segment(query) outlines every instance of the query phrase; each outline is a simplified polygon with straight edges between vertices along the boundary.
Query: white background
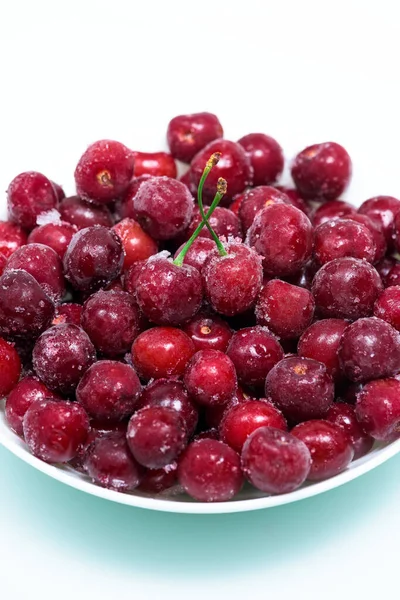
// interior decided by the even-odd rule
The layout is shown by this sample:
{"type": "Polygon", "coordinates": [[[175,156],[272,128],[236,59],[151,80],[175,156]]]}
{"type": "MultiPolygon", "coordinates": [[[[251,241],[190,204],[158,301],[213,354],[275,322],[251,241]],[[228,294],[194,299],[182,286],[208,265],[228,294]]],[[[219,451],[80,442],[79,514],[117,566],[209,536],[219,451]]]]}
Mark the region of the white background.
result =
{"type": "MultiPolygon", "coordinates": [[[[17,172],[38,169],[65,186],[67,193],[73,193],[73,168],[88,143],[104,137],[116,138],[136,150],[163,150],[167,123],[176,114],[206,110],[218,113],[228,137],[235,139],[251,131],[262,131],[278,138],[289,158],[308,143],[333,140],[345,145],[354,159],[354,180],[347,196],[356,203],[378,193],[400,195],[400,89],[399,85],[400,21],[396,14],[397,1],[338,0],[190,1],[27,1],[9,0],[0,4],[0,189],[4,191],[17,172]]],[[[398,595],[398,542],[400,531],[400,458],[396,458],[361,479],[319,497],[293,505],[245,515],[197,517],[151,513],[111,504],[64,487],[36,472],[0,448],[0,596],[3,600],[146,598],[234,599],[244,597],[283,599],[296,598],[371,598],[398,595]]]]}

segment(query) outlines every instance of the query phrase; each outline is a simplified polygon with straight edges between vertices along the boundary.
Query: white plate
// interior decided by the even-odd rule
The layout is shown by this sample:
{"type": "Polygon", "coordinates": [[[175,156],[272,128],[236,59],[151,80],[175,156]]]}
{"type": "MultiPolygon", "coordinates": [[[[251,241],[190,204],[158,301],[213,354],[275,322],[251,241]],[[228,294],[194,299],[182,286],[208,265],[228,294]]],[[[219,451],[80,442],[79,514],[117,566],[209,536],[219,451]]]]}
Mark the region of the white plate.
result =
{"type": "Polygon", "coordinates": [[[5,420],[3,403],[1,403],[0,414],[0,443],[18,457],[40,471],[59,481],[84,492],[109,500],[136,507],[168,512],[199,514],[210,514],[242,512],[272,507],[293,502],[313,496],[337,487],[362,475],[373,469],[400,452],[400,439],[390,444],[382,445],[377,443],[370,453],[352,463],[347,470],[336,476],[324,481],[306,485],[291,493],[277,496],[263,496],[261,492],[249,487],[244,489],[235,499],[228,502],[214,503],[204,503],[192,501],[189,497],[183,494],[172,496],[151,497],[144,494],[136,493],[125,494],[103,488],[93,484],[89,479],[67,467],[50,465],[31,455],[23,441],[8,428],[5,420]]]}

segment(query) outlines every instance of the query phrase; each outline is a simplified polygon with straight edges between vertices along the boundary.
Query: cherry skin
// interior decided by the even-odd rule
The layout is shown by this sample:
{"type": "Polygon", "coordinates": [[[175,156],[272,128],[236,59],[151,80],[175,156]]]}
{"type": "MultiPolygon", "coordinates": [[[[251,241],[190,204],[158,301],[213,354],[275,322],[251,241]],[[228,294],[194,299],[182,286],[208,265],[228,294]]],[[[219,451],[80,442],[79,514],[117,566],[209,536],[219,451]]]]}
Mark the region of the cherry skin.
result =
{"type": "Polygon", "coordinates": [[[133,342],[142,330],[142,317],[135,301],[130,294],[123,291],[104,291],[100,290],[87,299],[83,308],[81,320],[82,327],[88,335],[98,352],[108,357],[116,357],[130,351],[133,342]]]}
{"type": "Polygon", "coordinates": [[[322,363],[308,358],[290,357],[284,359],[274,366],[267,376],[265,384],[265,395],[271,399],[274,405],[281,410],[286,418],[294,423],[311,419],[324,417],[334,400],[334,385],[331,377],[322,363]]]}
{"type": "Polygon", "coordinates": [[[76,227],[70,223],[61,221],[57,222],[49,223],[39,226],[32,230],[29,236],[28,241],[29,244],[37,244],[46,245],[56,252],[61,259],[62,259],[73,236],[77,231],[76,227]]]}
{"type": "Polygon", "coordinates": [[[66,323],[51,327],[42,334],[37,341],[33,350],[33,365],[36,373],[44,384],[52,390],[68,395],[74,391],[85,372],[96,360],[95,348],[86,333],[80,328],[75,325],[66,323]]]}
{"type": "Polygon", "coordinates": [[[27,243],[28,236],[27,235],[23,228],[16,224],[9,221],[0,221],[0,253],[4,255],[8,259],[13,253],[13,252],[27,243]]]}
{"type": "Polygon", "coordinates": [[[390,196],[378,196],[367,200],[361,204],[358,210],[359,213],[366,215],[382,226],[386,241],[389,249],[393,249],[395,238],[395,218],[400,210],[400,200],[390,196]]]}
{"type": "Polygon", "coordinates": [[[393,378],[386,379],[377,379],[366,384],[357,396],[356,411],[357,419],[364,430],[375,439],[381,441],[390,442],[399,438],[400,434],[400,380],[393,378]]]}
{"type": "MultiPolygon", "coordinates": [[[[229,238],[229,236],[242,238],[241,225],[238,217],[230,209],[218,206],[217,206],[208,220],[210,225],[218,237],[222,237],[229,238]]],[[[185,238],[189,239],[196,229],[198,225],[203,221],[199,210],[195,207],[193,215],[189,226],[185,233],[185,238]]],[[[199,234],[200,237],[207,237],[211,238],[211,234],[205,226],[199,234]]],[[[207,215],[209,207],[204,206],[204,210],[207,215]]]]}
{"type": "Polygon", "coordinates": [[[365,260],[373,264],[376,254],[376,245],[372,233],[366,226],[349,219],[336,219],[324,223],[318,226],[314,232],[314,255],[317,262],[321,265],[335,259],[348,256],[365,260]]]}
{"type": "Polygon", "coordinates": [[[311,323],[313,319],[315,307],[315,302],[311,293],[305,289],[277,279],[273,279],[263,286],[257,301],[255,311],[258,323],[267,327],[280,338],[285,339],[289,339],[298,338],[311,323]]]}
{"type": "Polygon", "coordinates": [[[343,218],[356,213],[356,208],[351,204],[347,202],[340,200],[331,200],[320,205],[315,211],[312,216],[312,221],[315,228],[324,223],[328,221],[343,218]]]}
{"type": "Polygon", "coordinates": [[[187,365],[184,377],[184,383],[189,393],[197,404],[208,406],[226,404],[235,392],[237,387],[237,378],[234,364],[228,356],[220,351],[211,349],[198,351],[193,357],[187,365]]]}
{"type": "Polygon", "coordinates": [[[358,213],[345,215],[344,219],[357,222],[366,227],[370,232],[374,241],[375,245],[375,256],[371,262],[375,265],[382,260],[385,255],[387,250],[387,246],[386,239],[384,234],[382,225],[377,221],[372,219],[366,215],[358,213]]]}
{"type": "Polygon", "coordinates": [[[178,465],[176,461],[160,469],[148,469],[145,474],[138,488],[141,491],[150,494],[159,494],[171,488],[177,484],[177,471],[178,465]]]}
{"type": "Polygon", "coordinates": [[[262,133],[249,133],[237,141],[245,150],[248,153],[253,171],[253,186],[268,185],[275,182],[282,172],[284,164],[284,158],[282,149],[275,139],[262,133]]]}
{"type": "Polygon", "coordinates": [[[100,225],[106,227],[111,227],[113,223],[111,212],[107,206],[103,205],[97,205],[91,204],[77,196],[74,196],[63,199],[58,208],[62,220],[75,226],[79,230],[96,225],[100,225]]]}
{"type": "Polygon", "coordinates": [[[17,270],[23,270],[33,276],[43,289],[48,296],[55,302],[59,302],[63,297],[65,293],[65,285],[61,260],[55,251],[46,245],[33,243],[22,247],[14,252],[8,261],[5,271],[7,273],[17,270]]]}
{"type": "Polygon", "coordinates": [[[257,488],[264,492],[271,494],[279,494],[292,492],[299,487],[308,477],[311,466],[311,459],[310,452],[304,442],[287,432],[270,426],[265,426],[255,430],[247,440],[244,446],[241,459],[242,470],[248,480],[257,488]]]}
{"type": "Polygon", "coordinates": [[[344,148],[338,144],[333,142],[326,142],[328,143],[315,144],[306,148],[296,156],[291,168],[291,172],[294,182],[302,197],[306,199],[324,201],[337,199],[345,190],[350,180],[352,168],[350,157],[344,148]]]}
{"type": "Polygon", "coordinates": [[[21,269],[3,274],[0,278],[0,335],[13,339],[21,338],[26,339],[34,339],[48,327],[54,316],[55,307],[53,303],[33,276],[21,269]]]}
{"type": "Polygon", "coordinates": [[[171,379],[161,378],[149,383],[142,391],[138,404],[138,408],[142,408],[150,406],[160,406],[173,409],[178,413],[182,420],[189,436],[193,435],[197,425],[198,419],[198,412],[197,408],[189,396],[182,382],[176,379],[171,379]]]}
{"type": "Polygon", "coordinates": [[[264,257],[263,263],[264,273],[272,277],[280,277],[294,274],[304,267],[311,256],[312,248],[312,226],[307,216],[301,211],[289,205],[283,204],[273,204],[258,212],[248,232],[247,241],[256,251],[264,257]]]}
{"type": "Polygon", "coordinates": [[[139,261],[144,260],[157,253],[158,249],[157,244],[141,227],[134,219],[124,219],[114,226],[113,229],[120,238],[122,243],[125,254],[123,269],[126,270],[133,264],[139,261]]]}
{"type": "Polygon", "coordinates": [[[190,444],[179,461],[178,470],[178,478],[185,491],[193,498],[201,502],[218,502],[231,500],[239,492],[243,484],[243,478],[238,454],[223,442],[208,438],[198,440],[190,444]]]}
{"type": "Polygon", "coordinates": [[[386,321],[400,332],[400,286],[391,286],[383,291],[382,293],[375,303],[374,310],[374,316],[386,321]]]}
{"type": "Polygon", "coordinates": [[[110,432],[95,439],[90,446],[88,451],[84,459],[84,468],[93,482],[103,487],[120,492],[129,492],[137,488],[145,475],[145,471],[142,466],[137,463],[130,451],[124,434],[120,432],[110,432]]]}
{"type": "Polygon", "coordinates": [[[155,240],[166,240],[175,238],[188,227],[193,213],[193,197],[185,185],[174,179],[166,177],[153,177],[142,184],[133,199],[135,218],[144,230],[155,240]]]}
{"type": "Polygon", "coordinates": [[[135,161],[134,172],[135,177],[139,177],[144,175],[148,175],[158,177],[166,176],[172,178],[176,178],[177,174],[177,168],[173,156],[165,152],[146,153],[144,152],[134,152],[135,161]]]}
{"type": "Polygon", "coordinates": [[[21,372],[21,362],[18,354],[14,346],[2,338],[0,336],[0,398],[6,396],[14,387],[18,382],[21,372]]]}
{"type": "Polygon", "coordinates": [[[342,319],[322,319],[309,326],[304,332],[300,338],[297,351],[299,356],[313,359],[322,363],[325,365],[329,373],[335,380],[342,376],[341,368],[338,355],[338,351],[343,333],[349,323],[342,319]]]}
{"type": "Polygon", "coordinates": [[[317,481],[329,478],[345,470],[352,460],[354,455],[354,449],[350,439],[346,432],[339,426],[331,422],[324,420],[311,420],[296,426],[290,433],[305,443],[309,450],[311,455],[311,468],[307,478],[308,480],[317,481]]]}
{"type": "Polygon", "coordinates": [[[262,389],[264,385],[266,376],[275,364],[282,360],[284,355],[283,350],[276,338],[266,327],[258,326],[248,328],[244,328],[234,333],[228,347],[227,354],[230,358],[235,366],[238,378],[242,384],[262,389]]]}
{"type": "Polygon", "coordinates": [[[373,438],[365,432],[357,419],[354,407],[346,403],[341,402],[337,402],[332,405],[327,414],[327,420],[339,426],[346,432],[350,439],[354,449],[354,459],[360,458],[370,451],[374,442],[373,438]]]}
{"type": "Polygon", "coordinates": [[[83,407],[76,403],[62,400],[43,399],[34,401],[26,411],[23,421],[23,430],[24,438],[32,454],[46,462],[53,463],[64,463],[74,458],[79,452],[85,443],[90,431],[89,419],[83,407]]]}
{"type": "Polygon", "coordinates": [[[118,197],[126,191],[133,177],[134,169],[134,154],[125,146],[118,142],[110,140],[100,140],[89,146],[80,159],[74,173],[77,192],[80,197],[98,204],[105,204],[118,197]]]}
{"type": "Polygon", "coordinates": [[[339,356],[342,368],[346,377],[355,383],[380,378],[393,376],[400,371],[400,334],[388,322],[373,317],[358,320],[347,327],[343,334],[339,349],[339,356]]]}
{"type": "Polygon", "coordinates": [[[222,155],[217,165],[213,168],[206,181],[203,190],[203,197],[206,203],[211,203],[216,191],[218,179],[222,178],[226,180],[228,185],[227,192],[222,201],[223,205],[228,205],[235,196],[243,191],[245,187],[251,184],[252,178],[252,170],[249,158],[242,146],[234,142],[222,139],[218,139],[211,142],[195,155],[192,161],[190,170],[192,183],[197,187],[203,174],[204,166],[207,162],[210,156],[216,152],[220,152],[222,155]]]}
{"type": "Polygon", "coordinates": [[[261,185],[257,187],[251,188],[244,192],[243,195],[238,212],[244,232],[247,232],[251,226],[257,213],[264,208],[276,204],[290,204],[290,201],[287,195],[273,187],[261,185]]]}
{"type": "Polygon", "coordinates": [[[298,192],[295,188],[290,188],[283,186],[273,186],[278,190],[286,194],[288,198],[291,205],[297,208],[303,212],[310,218],[311,214],[311,208],[308,202],[302,198],[298,192]]]}
{"type": "Polygon", "coordinates": [[[83,307],[79,304],[75,303],[65,303],[57,306],[56,308],[55,315],[52,321],[52,325],[57,325],[63,323],[71,323],[80,326],[83,307]]]}
{"type": "Polygon", "coordinates": [[[40,381],[36,378],[32,376],[26,376],[18,382],[9,394],[6,401],[5,412],[5,416],[8,424],[13,431],[22,437],[23,435],[23,419],[27,410],[35,401],[47,399],[58,400],[62,399],[49,389],[40,381]]]}
{"type": "Polygon", "coordinates": [[[55,191],[58,200],[60,203],[62,199],[65,198],[65,193],[61,185],[53,181],[51,181],[53,187],[55,191]]]}
{"type": "Polygon", "coordinates": [[[383,265],[384,261],[389,261],[387,257],[381,261],[380,265],[376,265],[377,271],[379,267],[382,274],[381,276],[383,281],[386,288],[393,286],[397,286],[400,285],[400,264],[395,263],[391,261],[383,265]]]}
{"type": "Polygon", "coordinates": [[[345,257],[333,260],[322,266],[315,276],[312,285],[312,291],[319,313],[324,317],[340,318],[353,320],[371,315],[373,311],[374,304],[383,289],[383,284],[377,271],[366,261],[350,257],[345,257]]]}
{"type": "Polygon", "coordinates": [[[7,259],[5,255],[4,257],[4,254],[0,253],[0,276],[4,273],[4,269],[5,269],[7,263],[7,259]]]}
{"type": "Polygon", "coordinates": [[[17,176],[10,184],[7,193],[8,219],[27,230],[31,230],[35,227],[37,218],[40,214],[57,207],[58,201],[56,193],[50,180],[39,172],[24,172],[17,176]]]}
{"type": "Polygon", "coordinates": [[[64,256],[63,264],[66,278],[75,289],[82,291],[93,291],[107,284],[121,274],[124,258],[124,253],[121,241],[115,232],[105,227],[99,226],[93,226],[81,230],[74,235],[64,256]]]}
{"type": "Polygon", "coordinates": [[[191,114],[175,116],[169,123],[167,131],[167,139],[170,150],[173,157],[183,162],[190,163],[196,154],[208,144],[214,140],[223,137],[223,129],[216,115],[206,112],[191,114]]]}
{"type": "MultiPolygon", "coordinates": [[[[195,239],[184,257],[183,264],[192,266],[196,268],[200,273],[207,259],[210,254],[215,248],[215,243],[212,239],[205,237],[200,236],[195,239]]],[[[180,252],[183,249],[184,245],[183,243],[174,254],[174,260],[178,256],[180,252]]]]}
{"type": "Polygon", "coordinates": [[[132,358],[133,364],[140,377],[145,380],[149,380],[152,378],[162,378],[183,375],[187,364],[195,352],[195,348],[191,339],[182,331],[176,328],[168,327],[156,327],[145,331],[136,338],[132,346],[132,358]]]}
{"type": "Polygon", "coordinates": [[[250,401],[238,404],[226,410],[219,427],[220,439],[240,454],[247,439],[256,429],[266,426],[286,431],[287,427],[286,421],[281,412],[270,403],[265,401],[257,400],[248,400],[250,401]]]}
{"type": "Polygon", "coordinates": [[[183,329],[192,340],[196,350],[213,349],[225,352],[232,337],[233,332],[227,323],[221,318],[216,315],[205,312],[200,312],[190,322],[185,325],[183,329]]]}
{"type": "Polygon", "coordinates": [[[233,316],[244,312],[253,306],[261,289],[262,281],[262,274],[261,257],[252,249],[239,242],[229,242],[222,245],[228,254],[222,257],[217,249],[211,252],[202,270],[203,282],[207,298],[212,308],[218,313],[228,316],[233,316]]]}
{"type": "Polygon", "coordinates": [[[198,311],[202,303],[203,293],[201,276],[197,269],[189,265],[179,266],[161,255],[156,255],[143,266],[136,280],[136,297],[139,307],[147,318],[154,323],[160,325],[181,325],[190,320],[198,311]]]}
{"type": "Polygon", "coordinates": [[[141,184],[145,181],[149,180],[153,176],[149,175],[141,175],[141,176],[133,178],[125,193],[123,194],[122,198],[117,201],[114,208],[115,217],[117,221],[122,220],[126,218],[130,218],[135,219],[135,212],[133,202],[133,200],[137,193],[141,184]]]}
{"type": "Polygon", "coordinates": [[[132,454],[139,464],[151,469],[158,469],[164,467],[174,461],[186,446],[187,440],[187,433],[183,421],[176,410],[160,406],[149,406],[141,409],[132,416],[129,422],[127,432],[127,441],[132,454]]]}
{"type": "MultiPolygon", "coordinates": [[[[223,417],[226,411],[230,410],[232,407],[245,402],[252,398],[243,392],[239,385],[236,390],[226,404],[221,404],[211,405],[204,407],[204,417],[205,423],[209,428],[214,429],[218,429],[220,426],[223,417]]],[[[218,434],[216,439],[220,439],[218,434]]]]}

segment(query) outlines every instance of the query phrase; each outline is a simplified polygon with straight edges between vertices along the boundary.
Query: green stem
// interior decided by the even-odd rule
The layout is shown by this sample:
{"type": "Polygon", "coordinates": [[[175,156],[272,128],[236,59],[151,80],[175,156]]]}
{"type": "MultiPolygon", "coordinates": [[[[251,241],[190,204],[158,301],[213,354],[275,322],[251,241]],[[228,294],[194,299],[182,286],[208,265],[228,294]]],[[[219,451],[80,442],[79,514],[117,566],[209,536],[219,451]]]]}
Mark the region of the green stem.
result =
{"type": "MultiPolygon", "coordinates": [[[[224,194],[223,192],[217,191],[212,203],[207,213],[204,217],[204,219],[197,227],[193,234],[185,244],[181,251],[175,259],[173,263],[178,266],[182,266],[185,257],[193,242],[197,238],[201,231],[207,223],[207,219],[211,216],[224,194]]],[[[223,254],[226,254],[225,249],[223,254]]]]}

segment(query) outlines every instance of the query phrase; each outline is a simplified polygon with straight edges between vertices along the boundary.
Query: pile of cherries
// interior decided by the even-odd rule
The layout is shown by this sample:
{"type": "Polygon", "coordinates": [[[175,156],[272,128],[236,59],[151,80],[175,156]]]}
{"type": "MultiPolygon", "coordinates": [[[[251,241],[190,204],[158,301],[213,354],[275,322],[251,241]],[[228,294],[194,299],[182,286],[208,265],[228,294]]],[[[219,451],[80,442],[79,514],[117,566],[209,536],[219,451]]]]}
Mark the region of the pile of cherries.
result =
{"type": "Polygon", "coordinates": [[[366,200],[358,210],[340,198],[351,178],[351,160],[344,147],[332,142],[310,145],[296,156],[290,168],[295,188],[277,186],[284,164],[283,150],[273,138],[260,133],[246,135],[237,142],[225,140],[219,119],[209,112],[175,117],[169,124],[167,136],[170,153],[136,153],[117,141],[103,140],[90,145],[75,168],[76,196],[66,197],[61,187],[38,172],[23,172],[12,181],[7,192],[9,221],[0,222],[0,397],[6,397],[5,417],[12,430],[24,439],[32,454],[48,463],[67,463],[100,485],[126,493],[136,489],[149,494],[186,492],[197,501],[227,501],[239,492],[245,480],[268,495],[292,492],[306,480],[317,481],[336,475],[370,450],[375,440],[390,442],[400,437],[400,263],[394,254],[400,250],[400,199],[383,195],[366,200]],[[176,160],[191,165],[178,180],[176,160]]]}

